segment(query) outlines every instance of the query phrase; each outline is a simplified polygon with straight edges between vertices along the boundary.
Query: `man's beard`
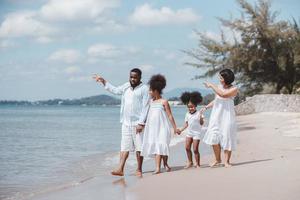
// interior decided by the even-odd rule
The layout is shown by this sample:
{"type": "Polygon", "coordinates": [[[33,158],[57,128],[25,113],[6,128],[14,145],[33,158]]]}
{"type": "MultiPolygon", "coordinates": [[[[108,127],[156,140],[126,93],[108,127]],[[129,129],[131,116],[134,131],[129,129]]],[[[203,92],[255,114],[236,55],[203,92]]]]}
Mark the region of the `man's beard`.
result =
{"type": "Polygon", "coordinates": [[[131,87],[133,87],[133,88],[137,86],[142,82],[140,81],[136,83],[134,83],[130,82],[131,87]]]}

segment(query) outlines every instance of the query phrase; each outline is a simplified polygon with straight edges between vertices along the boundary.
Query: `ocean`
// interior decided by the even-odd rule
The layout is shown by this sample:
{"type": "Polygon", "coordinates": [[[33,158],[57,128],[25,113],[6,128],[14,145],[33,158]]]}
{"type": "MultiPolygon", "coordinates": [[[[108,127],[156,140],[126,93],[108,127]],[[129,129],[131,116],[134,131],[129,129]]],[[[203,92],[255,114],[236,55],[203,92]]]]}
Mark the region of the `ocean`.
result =
{"type": "MultiPolygon", "coordinates": [[[[118,165],[121,134],[121,125],[119,122],[119,111],[120,107],[116,106],[85,106],[0,106],[0,199],[8,199],[15,200],[30,199],[34,195],[76,185],[94,177],[102,177],[103,183],[109,178],[109,171],[118,165]]],[[[172,107],[172,111],[178,126],[182,126],[184,121],[184,117],[187,110],[186,107],[172,107]]],[[[134,170],[135,162],[134,156],[130,156],[126,167],[134,170]]],[[[184,137],[175,136],[172,140],[171,145],[175,145],[179,142],[184,140],[184,137]]]]}

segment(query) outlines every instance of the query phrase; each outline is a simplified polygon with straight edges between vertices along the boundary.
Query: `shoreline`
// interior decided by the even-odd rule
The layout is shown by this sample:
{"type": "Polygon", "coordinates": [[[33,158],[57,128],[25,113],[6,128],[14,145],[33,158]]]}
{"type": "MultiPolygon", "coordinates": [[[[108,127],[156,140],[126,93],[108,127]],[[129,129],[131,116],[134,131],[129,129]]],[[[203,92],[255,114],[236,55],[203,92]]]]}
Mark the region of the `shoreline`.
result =
{"type": "MultiPolygon", "coordinates": [[[[224,167],[211,169],[208,165],[212,159],[211,150],[208,146],[202,143],[200,144],[201,164],[202,168],[183,170],[186,160],[186,156],[184,148],[184,142],[180,142],[171,147],[169,164],[172,168],[172,172],[164,172],[158,175],[151,175],[154,168],[154,159],[147,159],[144,164],[143,170],[144,170],[143,178],[134,177],[135,165],[127,164],[124,177],[114,177],[109,174],[110,170],[108,168],[104,176],[96,176],[68,187],[57,190],[31,196],[30,200],[79,200],[83,199],[92,200],[104,199],[117,200],[140,200],[155,199],[157,200],[166,198],[179,199],[197,196],[214,199],[221,198],[250,200],[255,199],[281,199],[298,200],[300,197],[300,176],[298,173],[300,166],[300,113],[273,113],[258,113],[249,115],[237,116],[238,126],[239,126],[237,151],[233,152],[232,162],[234,166],[230,168],[224,168],[224,167]]],[[[130,154],[133,163],[134,161],[134,154],[130,154]]]]}
{"type": "Polygon", "coordinates": [[[209,156],[202,157],[202,168],[185,170],[181,168],[172,172],[146,177],[127,190],[126,200],[174,199],[172,200],[199,197],[206,199],[223,199],[244,200],[261,199],[284,200],[282,199],[296,200],[300,199],[300,177],[299,173],[300,165],[300,113],[282,113],[270,112],[268,113],[258,113],[249,115],[237,116],[238,126],[238,146],[237,151],[233,152],[232,159],[233,166],[229,168],[222,167],[218,168],[211,168],[207,166],[213,157],[209,156]]]}
{"type": "MultiPolygon", "coordinates": [[[[90,165],[89,159],[98,160],[103,159],[101,163],[97,161],[97,163],[101,164],[98,169],[93,166],[85,166],[92,169],[94,175],[86,177],[86,176],[76,180],[62,183],[54,185],[52,184],[47,187],[36,188],[32,191],[28,192],[22,192],[17,196],[10,197],[7,199],[41,200],[60,199],[82,199],[78,197],[78,192],[84,190],[94,193],[92,198],[90,195],[88,199],[98,199],[99,196],[103,195],[112,200],[119,199],[123,199],[124,195],[120,195],[120,193],[124,193],[128,185],[133,185],[140,179],[135,176],[135,165],[136,167],[135,153],[130,151],[130,155],[125,167],[125,176],[123,177],[114,176],[110,175],[110,171],[116,167],[118,163],[119,152],[110,152],[105,154],[105,156],[101,156],[101,154],[97,154],[89,156],[85,159],[81,159],[81,162],[84,161],[84,165],[90,165]],[[115,197],[108,197],[110,193],[119,194],[115,197]],[[96,186],[100,188],[93,191],[89,188],[95,188],[96,186]],[[97,172],[100,168],[101,173],[97,172]]],[[[173,153],[173,148],[177,149],[177,148],[182,146],[185,137],[180,136],[172,138],[170,148],[173,153]]],[[[145,159],[143,168],[146,173],[151,172],[152,168],[152,163],[154,166],[154,162],[151,158],[149,159],[145,159]]],[[[95,164],[94,162],[91,164],[95,164]]]]}

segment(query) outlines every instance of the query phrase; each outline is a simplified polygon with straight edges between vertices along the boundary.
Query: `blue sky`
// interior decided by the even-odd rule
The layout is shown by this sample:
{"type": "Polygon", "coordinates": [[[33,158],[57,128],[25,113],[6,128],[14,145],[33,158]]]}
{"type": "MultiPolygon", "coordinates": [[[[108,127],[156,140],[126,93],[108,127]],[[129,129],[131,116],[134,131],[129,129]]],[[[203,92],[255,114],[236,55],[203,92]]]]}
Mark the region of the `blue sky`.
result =
{"type": "MultiPolygon", "coordinates": [[[[192,87],[203,88],[202,80],[191,80],[195,75],[200,74],[200,70],[182,64],[191,59],[180,51],[197,47],[197,40],[192,30],[204,32],[212,37],[217,38],[220,29],[220,25],[216,17],[228,18],[231,14],[238,17],[240,9],[234,0],[221,1],[217,0],[186,0],[182,1],[160,0],[145,1],[141,0],[36,0],[0,0],[0,100],[37,100],[57,98],[76,98],[106,93],[102,87],[94,82],[91,78],[94,73],[98,73],[112,83],[117,85],[127,81],[129,70],[134,67],[140,67],[143,71],[143,81],[147,82],[151,74],[162,73],[167,77],[167,91],[179,87],[192,87]]],[[[273,10],[280,11],[279,19],[299,18],[300,0],[273,0],[273,10]]]]}

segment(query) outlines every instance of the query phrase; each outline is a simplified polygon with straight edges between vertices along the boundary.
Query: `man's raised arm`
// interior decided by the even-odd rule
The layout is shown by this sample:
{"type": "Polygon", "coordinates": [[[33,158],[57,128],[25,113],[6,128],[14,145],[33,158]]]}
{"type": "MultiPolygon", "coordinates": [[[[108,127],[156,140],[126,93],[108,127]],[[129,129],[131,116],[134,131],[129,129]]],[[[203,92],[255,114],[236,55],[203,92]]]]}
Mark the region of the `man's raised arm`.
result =
{"type": "Polygon", "coordinates": [[[96,82],[101,82],[104,86],[105,89],[110,92],[116,95],[122,95],[124,91],[126,88],[127,86],[128,88],[129,83],[126,83],[120,86],[114,86],[107,81],[102,77],[96,74],[96,75],[92,76],[94,77],[92,78],[96,80],[96,82]]]}

